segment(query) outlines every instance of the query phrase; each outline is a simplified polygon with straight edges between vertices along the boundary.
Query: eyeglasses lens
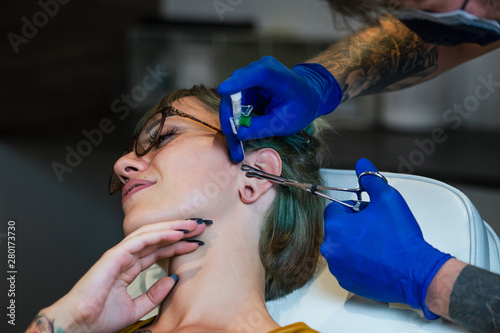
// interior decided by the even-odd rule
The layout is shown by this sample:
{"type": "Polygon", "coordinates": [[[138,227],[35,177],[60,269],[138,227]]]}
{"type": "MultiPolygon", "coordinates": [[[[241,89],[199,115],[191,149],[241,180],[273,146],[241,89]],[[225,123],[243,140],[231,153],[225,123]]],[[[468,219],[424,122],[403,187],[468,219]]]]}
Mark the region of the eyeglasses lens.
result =
{"type": "Polygon", "coordinates": [[[136,152],[138,156],[143,156],[153,148],[157,144],[158,137],[162,130],[165,117],[164,113],[156,113],[145,125],[141,130],[137,138],[136,147],[136,152]]]}

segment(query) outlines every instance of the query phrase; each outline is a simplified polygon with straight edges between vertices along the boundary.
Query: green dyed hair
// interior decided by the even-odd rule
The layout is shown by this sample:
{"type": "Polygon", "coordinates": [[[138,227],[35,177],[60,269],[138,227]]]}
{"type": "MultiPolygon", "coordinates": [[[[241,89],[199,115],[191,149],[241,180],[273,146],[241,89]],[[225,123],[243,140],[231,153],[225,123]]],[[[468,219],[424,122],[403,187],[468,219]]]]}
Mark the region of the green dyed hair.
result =
{"type": "MultiPolygon", "coordinates": [[[[324,201],[320,198],[302,190],[285,186],[275,185],[278,193],[266,214],[262,224],[259,248],[261,260],[265,268],[266,276],[265,299],[267,301],[282,297],[303,286],[312,278],[318,266],[320,255],[320,248],[323,238],[323,219],[324,201]]],[[[321,160],[325,147],[318,138],[320,131],[326,127],[322,121],[316,120],[304,130],[297,134],[288,136],[245,141],[245,152],[251,152],[266,148],[272,148],[280,155],[282,162],[282,172],[281,176],[307,183],[321,184],[320,169],[321,160]]],[[[221,98],[215,88],[208,88],[204,86],[195,86],[190,89],[179,90],[162,99],[158,106],[146,115],[144,119],[158,108],[169,105],[174,101],[184,97],[194,96],[204,103],[211,112],[218,115],[219,105],[221,98]]]]}

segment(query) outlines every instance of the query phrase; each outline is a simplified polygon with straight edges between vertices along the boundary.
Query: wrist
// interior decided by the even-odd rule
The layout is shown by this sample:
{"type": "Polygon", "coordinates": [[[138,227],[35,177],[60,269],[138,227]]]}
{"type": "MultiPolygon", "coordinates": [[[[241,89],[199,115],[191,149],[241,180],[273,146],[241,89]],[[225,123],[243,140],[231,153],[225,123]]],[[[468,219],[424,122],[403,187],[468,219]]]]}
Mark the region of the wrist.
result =
{"type": "Polygon", "coordinates": [[[439,319],[439,315],[429,309],[425,301],[429,288],[429,286],[437,273],[446,262],[450,260],[451,255],[436,250],[438,258],[434,263],[434,265],[425,279],[420,291],[420,307],[422,310],[426,319],[431,320],[439,319]]]}
{"type": "Polygon", "coordinates": [[[342,100],[342,90],[337,80],[326,68],[319,64],[315,63],[303,63],[297,65],[292,68],[292,71],[304,78],[313,89],[317,92],[320,102],[319,108],[316,114],[316,118],[320,116],[325,115],[335,110],[342,100]]]}
{"type": "Polygon", "coordinates": [[[467,264],[454,258],[452,258],[445,262],[433,277],[428,287],[425,299],[425,304],[428,309],[438,315],[449,319],[449,305],[451,293],[455,282],[458,276],[467,264]]]}
{"type": "Polygon", "coordinates": [[[75,317],[68,309],[68,308],[60,304],[60,300],[52,305],[39,311],[32,323],[26,331],[27,333],[36,332],[53,333],[58,332],[70,333],[88,332],[85,328],[79,324],[79,322],[75,317]]]}

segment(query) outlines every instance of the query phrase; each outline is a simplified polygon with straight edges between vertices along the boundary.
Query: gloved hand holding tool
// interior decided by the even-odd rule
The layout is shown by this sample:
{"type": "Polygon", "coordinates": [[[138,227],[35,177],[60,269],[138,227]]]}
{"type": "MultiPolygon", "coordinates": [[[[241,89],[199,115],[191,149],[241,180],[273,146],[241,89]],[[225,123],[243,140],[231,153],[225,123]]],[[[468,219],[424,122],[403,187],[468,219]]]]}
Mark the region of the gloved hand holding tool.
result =
{"type": "MultiPolygon", "coordinates": [[[[337,279],[340,285],[347,290],[359,295],[380,301],[405,303],[415,308],[422,309],[427,319],[435,319],[439,317],[428,310],[425,301],[428,287],[436,273],[451,256],[440,251],[433,247],[424,240],[420,227],[400,193],[392,187],[381,177],[366,174],[359,179],[360,185],[370,196],[370,202],[362,211],[356,212],[335,202],[330,203],[325,210],[325,238],[320,250],[327,261],[331,272],[337,279]]],[[[378,172],[371,162],[362,158],[356,165],[357,176],[367,171],[378,172]]]]}
{"type": "Polygon", "coordinates": [[[340,103],[342,99],[342,91],[337,81],[329,71],[319,64],[307,63],[296,65],[291,70],[272,57],[268,56],[235,71],[230,78],[219,85],[218,91],[222,96],[220,107],[220,118],[222,131],[226,135],[232,161],[238,163],[244,159],[240,141],[275,136],[284,136],[298,133],[318,117],[332,112],[340,103]],[[230,95],[242,92],[242,105],[252,105],[254,110],[254,116],[249,124],[239,127],[235,136],[229,120],[233,115],[230,95]]]}

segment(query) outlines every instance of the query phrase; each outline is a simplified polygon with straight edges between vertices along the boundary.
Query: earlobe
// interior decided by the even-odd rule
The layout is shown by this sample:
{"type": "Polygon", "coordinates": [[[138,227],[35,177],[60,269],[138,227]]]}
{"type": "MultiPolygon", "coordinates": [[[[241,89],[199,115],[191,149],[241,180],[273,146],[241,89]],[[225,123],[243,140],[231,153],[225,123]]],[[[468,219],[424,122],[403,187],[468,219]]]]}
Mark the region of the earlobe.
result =
{"type": "MultiPolygon", "coordinates": [[[[270,148],[264,148],[247,155],[246,159],[249,164],[265,172],[277,175],[281,175],[281,171],[282,165],[280,156],[276,151],[270,148]]],[[[239,191],[242,202],[246,204],[250,204],[255,202],[264,195],[272,188],[273,184],[272,182],[254,177],[248,177],[242,172],[242,179],[239,191]]]]}

